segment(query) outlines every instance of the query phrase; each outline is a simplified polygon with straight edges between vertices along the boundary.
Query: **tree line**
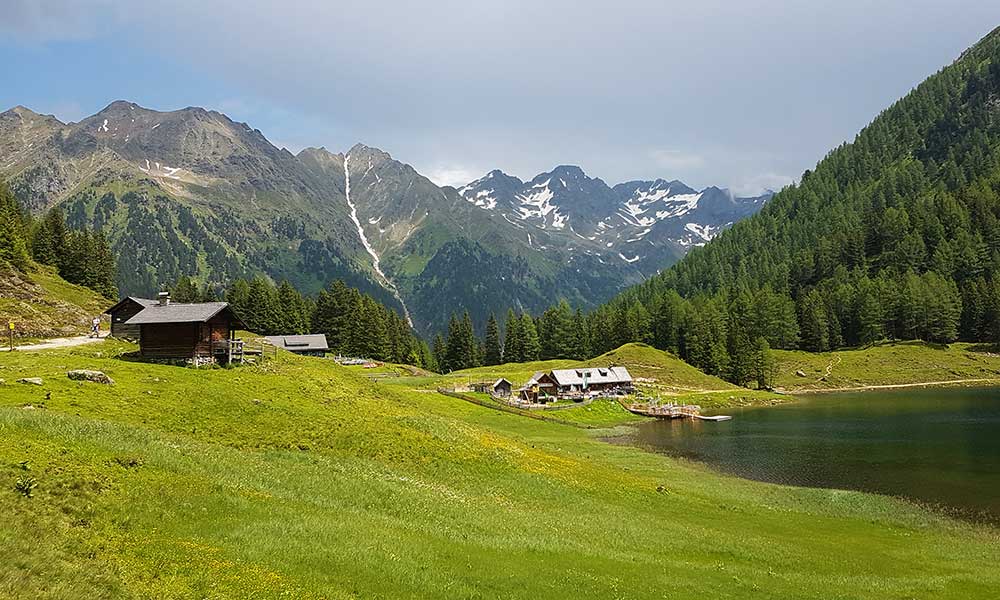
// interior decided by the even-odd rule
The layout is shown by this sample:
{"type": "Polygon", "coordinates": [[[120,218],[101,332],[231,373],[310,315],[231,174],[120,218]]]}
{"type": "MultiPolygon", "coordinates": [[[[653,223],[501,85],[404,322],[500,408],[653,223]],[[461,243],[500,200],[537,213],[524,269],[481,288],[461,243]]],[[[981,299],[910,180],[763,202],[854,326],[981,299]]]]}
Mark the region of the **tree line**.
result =
{"type": "Polygon", "coordinates": [[[461,316],[451,315],[446,335],[436,334],[432,344],[432,352],[441,370],[446,372],[481,366],[489,366],[515,362],[526,362],[554,359],[572,359],[581,360],[589,357],[592,352],[590,329],[587,318],[581,310],[574,311],[566,301],[562,300],[536,318],[527,313],[517,313],[512,309],[508,310],[502,331],[496,316],[491,313],[483,327],[475,327],[468,310],[461,316]],[[480,339],[476,333],[477,329],[484,332],[480,339]]]}
{"type": "Polygon", "coordinates": [[[181,276],[169,291],[174,302],[205,302],[225,300],[251,331],[264,335],[301,334],[312,333],[325,335],[331,351],[344,355],[413,365],[433,370],[438,368],[430,349],[412,330],[404,319],[369,295],[336,280],[314,298],[302,294],[286,280],[277,285],[263,276],[235,279],[223,290],[208,284],[199,285],[188,276],[181,276]]]}
{"type": "Polygon", "coordinates": [[[69,282],[90,288],[108,299],[117,299],[117,272],[116,261],[107,239],[100,229],[75,229],[67,227],[61,208],[52,208],[40,219],[33,218],[21,207],[5,182],[0,181],[0,262],[9,264],[21,271],[27,270],[32,260],[37,263],[54,267],[62,278],[69,282]]]}

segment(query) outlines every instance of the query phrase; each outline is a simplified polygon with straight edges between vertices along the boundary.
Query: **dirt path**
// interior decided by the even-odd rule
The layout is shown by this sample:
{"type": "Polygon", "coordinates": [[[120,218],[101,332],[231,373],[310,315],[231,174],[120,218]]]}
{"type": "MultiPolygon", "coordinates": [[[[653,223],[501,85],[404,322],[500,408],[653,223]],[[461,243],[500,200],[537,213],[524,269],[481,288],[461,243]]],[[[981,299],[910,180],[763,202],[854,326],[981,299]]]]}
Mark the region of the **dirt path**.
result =
{"type": "MultiPolygon", "coordinates": [[[[15,350],[20,351],[24,351],[54,349],[72,347],[83,345],[90,343],[102,341],[105,337],[96,338],[85,336],[68,338],[53,338],[41,343],[15,346],[15,350]]],[[[10,351],[9,347],[3,346],[0,350],[5,351],[10,351]]]]}
{"type": "Polygon", "coordinates": [[[977,378],[973,379],[964,379],[898,384],[869,385],[865,386],[813,389],[805,388],[789,388],[780,390],[782,393],[796,395],[794,394],[812,394],[842,392],[894,389],[955,385],[981,383],[1000,383],[1000,379],[992,378],[977,378]]]}

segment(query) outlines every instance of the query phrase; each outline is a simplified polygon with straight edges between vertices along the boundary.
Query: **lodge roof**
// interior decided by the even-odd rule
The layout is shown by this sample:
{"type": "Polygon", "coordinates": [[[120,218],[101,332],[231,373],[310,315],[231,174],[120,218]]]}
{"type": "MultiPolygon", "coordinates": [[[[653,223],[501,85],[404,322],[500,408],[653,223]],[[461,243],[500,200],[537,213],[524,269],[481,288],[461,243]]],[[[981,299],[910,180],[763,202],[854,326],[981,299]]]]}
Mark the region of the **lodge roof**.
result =
{"type": "Polygon", "coordinates": [[[325,334],[308,334],[306,335],[287,335],[265,336],[265,338],[270,344],[293,352],[312,351],[324,351],[329,349],[327,340],[325,334]]]}
{"type": "Polygon", "coordinates": [[[552,376],[560,386],[579,385],[631,383],[633,379],[625,367],[615,367],[601,368],[589,367],[574,369],[558,369],[552,371],[552,376]]]}
{"type": "Polygon", "coordinates": [[[246,327],[226,302],[192,303],[188,304],[180,303],[171,303],[163,305],[154,300],[152,305],[147,306],[124,323],[130,325],[205,322],[225,311],[229,312],[234,323],[238,327],[246,327]]]}

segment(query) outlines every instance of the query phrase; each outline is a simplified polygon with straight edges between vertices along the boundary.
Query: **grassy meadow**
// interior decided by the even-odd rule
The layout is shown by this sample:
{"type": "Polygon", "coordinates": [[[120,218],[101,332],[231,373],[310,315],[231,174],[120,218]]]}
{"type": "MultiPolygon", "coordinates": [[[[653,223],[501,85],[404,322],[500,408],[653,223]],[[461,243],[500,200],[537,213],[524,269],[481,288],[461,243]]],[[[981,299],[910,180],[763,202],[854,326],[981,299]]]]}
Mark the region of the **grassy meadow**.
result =
{"type": "Polygon", "coordinates": [[[416,386],[373,384],[361,374],[328,361],[281,354],[264,364],[230,369],[195,369],[144,364],[121,357],[133,347],[109,341],[73,349],[0,355],[0,361],[0,559],[0,598],[374,598],[397,597],[486,598],[983,598],[1000,586],[1000,540],[995,529],[954,521],[899,500],[856,492],[782,487],[721,476],[697,464],[601,442],[593,431],[490,410],[416,386]],[[69,381],[64,372],[74,368],[101,369],[117,381],[115,386],[69,381]],[[14,383],[20,377],[43,377],[43,386],[14,383]]]}
{"type": "Polygon", "coordinates": [[[993,349],[980,344],[954,343],[946,346],[917,341],[885,343],[866,348],[818,353],[799,351],[775,351],[778,373],[774,387],[794,392],[818,391],[888,385],[902,385],[970,380],[981,385],[991,382],[1000,383],[1000,355],[993,349]],[[798,375],[799,370],[806,376],[798,375]]]}

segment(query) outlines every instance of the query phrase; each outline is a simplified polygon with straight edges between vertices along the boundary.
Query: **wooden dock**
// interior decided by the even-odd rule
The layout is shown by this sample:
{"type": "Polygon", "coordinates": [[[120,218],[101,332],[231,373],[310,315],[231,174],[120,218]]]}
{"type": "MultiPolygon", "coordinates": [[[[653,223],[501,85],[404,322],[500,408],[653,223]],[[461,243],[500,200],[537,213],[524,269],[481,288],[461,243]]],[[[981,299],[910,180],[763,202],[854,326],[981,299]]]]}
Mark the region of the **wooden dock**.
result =
{"type": "Polygon", "coordinates": [[[660,419],[676,419],[689,418],[707,421],[719,422],[731,420],[732,416],[724,415],[705,416],[700,414],[701,407],[697,405],[686,405],[664,404],[660,405],[647,403],[626,403],[619,400],[620,405],[633,414],[660,419]]]}
{"type": "Polygon", "coordinates": [[[676,405],[672,404],[654,405],[647,403],[626,403],[618,400],[622,407],[634,414],[649,417],[661,419],[696,418],[700,415],[700,406],[696,405],[676,405]]]}

